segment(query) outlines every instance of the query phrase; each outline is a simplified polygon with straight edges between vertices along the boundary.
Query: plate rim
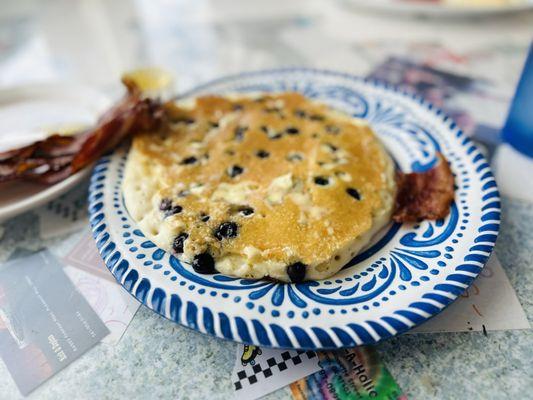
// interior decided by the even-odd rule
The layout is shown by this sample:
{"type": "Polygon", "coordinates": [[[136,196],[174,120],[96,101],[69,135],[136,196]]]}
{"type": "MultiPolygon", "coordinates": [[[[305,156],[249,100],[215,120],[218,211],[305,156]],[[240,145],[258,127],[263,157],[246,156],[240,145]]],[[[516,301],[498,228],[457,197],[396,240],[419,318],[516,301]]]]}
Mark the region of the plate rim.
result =
{"type": "MultiPolygon", "coordinates": [[[[101,204],[97,207],[99,200],[94,197],[95,192],[94,183],[102,179],[101,164],[108,164],[113,154],[109,155],[107,159],[100,160],[94,168],[89,189],[89,214],[93,236],[97,244],[98,249],[107,267],[113,274],[121,286],[129,293],[153,311],[175,323],[211,336],[236,342],[267,347],[313,350],[332,350],[372,344],[401,334],[436,316],[456,300],[462,292],[468,288],[477,277],[485,265],[493,250],[499,233],[501,214],[500,196],[493,173],[488,162],[483,154],[472,140],[463,133],[451,118],[440,109],[416,94],[398,87],[379,80],[359,77],[348,73],[324,69],[300,67],[287,67],[244,72],[225,76],[208,81],[174,97],[176,99],[187,97],[211,86],[240,78],[274,74],[301,73],[314,74],[338,77],[384,89],[395,93],[414,101],[423,108],[425,112],[429,112],[448,128],[460,147],[464,148],[471,160],[473,168],[484,173],[479,183],[483,185],[481,193],[489,190],[490,197],[486,200],[481,200],[480,209],[486,204],[492,204],[486,211],[481,211],[480,222],[474,237],[483,235],[479,229],[489,225],[496,226],[496,230],[491,230],[491,239],[484,243],[490,250],[474,276],[463,274],[457,271],[457,266],[448,273],[461,275],[461,283],[467,286],[461,289],[455,286],[456,290],[449,292],[449,301],[440,308],[426,302],[427,307],[439,308],[435,312],[426,311],[428,318],[418,314],[416,320],[408,319],[413,325],[394,326],[395,333],[383,332],[384,328],[377,332],[377,328],[369,324],[379,338],[375,339],[368,331],[355,333],[363,343],[356,343],[353,338],[354,334],[346,329],[351,334],[353,343],[346,344],[341,340],[336,340],[343,345],[327,346],[322,344],[322,339],[318,338],[318,346],[311,340],[312,346],[301,345],[297,338],[290,341],[290,346],[271,343],[267,336],[268,343],[263,343],[256,334],[257,341],[247,341],[242,339],[241,335],[228,337],[219,330],[215,332],[210,332],[197,326],[189,326],[188,321],[179,314],[176,320],[167,317],[162,311],[156,309],[144,299],[139,299],[133,292],[133,287],[129,290],[113,272],[113,268],[122,255],[115,248],[115,244],[108,233],[106,240],[102,240],[102,233],[107,233],[108,229],[100,214],[101,204]],[[111,260],[108,249],[110,244],[119,255],[117,259],[111,260]],[[491,214],[488,223],[483,217],[491,214]],[[361,340],[361,335],[366,337],[361,340]]],[[[465,257],[472,254],[470,250],[462,254],[460,264],[465,263],[465,257]]],[[[310,331],[315,327],[309,325],[305,327],[310,331]]],[[[432,293],[435,289],[433,288],[426,293],[432,293]]],[[[343,329],[348,326],[339,324],[343,329]]],[[[324,331],[329,339],[329,334],[324,331]]],[[[230,318],[236,319],[235,315],[230,318]]]]}
{"type": "Polygon", "coordinates": [[[521,4],[516,4],[505,6],[489,6],[485,7],[479,6],[457,6],[440,4],[414,4],[407,2],[392,2],[389,0],[386,2],[377,2],[373,0],[343,0],[349,7],[390,14],[391,13],[399,13],[405,16],[413,15],[416,16],[426,16],[432,18],[449,18],[456,17],[463,18],[491,16],[496,17],[502,15],[514,14],[520,12],[525,12],[533,10],[533,1],[527,0],[521,4]]]}
{"type": "Polygon", "coordinates": [[[63,194],[75,186],[91,173],[92,169],[92,165],[90,165],[68,177],[62,181],[47,187],[44,184],[44,189],[22,200],[0,207],[0,223],[21,214],[26,211],[34,209],[63,194]]]}

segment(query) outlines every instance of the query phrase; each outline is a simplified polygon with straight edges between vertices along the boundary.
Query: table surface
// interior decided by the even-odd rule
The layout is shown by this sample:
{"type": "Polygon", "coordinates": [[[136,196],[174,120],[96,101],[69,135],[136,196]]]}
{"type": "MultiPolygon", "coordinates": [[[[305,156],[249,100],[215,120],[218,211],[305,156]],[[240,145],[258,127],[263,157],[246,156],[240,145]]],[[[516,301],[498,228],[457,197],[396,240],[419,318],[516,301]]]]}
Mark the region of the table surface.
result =
{"type": "MultiPolygon", "coordinates": [[[[391,56],[403,56],[430,64],[438,61],[439,66],[489,80],[504,98],[510,98],[533,34],[533,13],[485,19],[433,20],[367,13],[349,6],[349,1],[272,1],[268,2],[185,0],[173,2],[144,0],[92,1],[53,0],[43,5],[36,1],[2,2],[0,13],[0,87],[23,83],[45,81],[78,81],[100,88],[110,94],[119,93],[118,79],[124,70],[146,65],[161,65],[176,74],[178,88],[182,90],[212,78],[245,70],[292,65],[323,67],[365,75],[373,66],[391,56]]],[[[29,399],[94,398],[227,399],[232,395],[230,376],[235,357],[236,344],[208,337],[172,323],[143,307],[138,312],[121,341],[116,346],[100,344],[35,391],[29,399]]],[[[376,348],[408,397],[412,399],[470,399],[533,398],[533,336],[531,330],[506,332],[404,335],[378,344],[376,348]]],[[[496,252],[530,320],[533,315],[533,275],[530,271],[533,257],[533,205],[504,197],[502,226],[496,252]]],[[[5,261],[16,248],[32,250],[48,247],[57,254],[64,254],[80,238],[77,234],[45,241],[40,239],[35,213],[28,212],[0,225],[0,261],[5,261]]],[[[0,399],[22,398],[4,365],[0,362],[0,399]]],[[[291,398],[287,388],[268,395],[269,400],[291,398]]]]}

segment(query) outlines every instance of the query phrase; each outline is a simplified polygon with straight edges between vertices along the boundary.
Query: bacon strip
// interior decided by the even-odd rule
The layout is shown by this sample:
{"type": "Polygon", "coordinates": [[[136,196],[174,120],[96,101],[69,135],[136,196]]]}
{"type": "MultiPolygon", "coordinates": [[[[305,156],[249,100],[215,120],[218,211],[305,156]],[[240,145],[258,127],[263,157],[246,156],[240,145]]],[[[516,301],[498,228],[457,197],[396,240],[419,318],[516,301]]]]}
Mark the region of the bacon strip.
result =
{"type": "Polygon", "coordinates": [[[139,131],[157,129],[163,116],[163,111],[159,102],[149,99],[142,99],[140,91],[132,81],[122,80],[128,90],[127,95],[100,118],[95,126],[72,136],[53,135],[43,140],[22,148],[0,153],[0,182],[19,180],[31,180],[46,184],[57,183],[95,161],[103,154],[111,150],[127,136],[139,131]]]}
{"type": "Polygon", "coordinates": [[[397,185],[397,193],[393,220],[397,222],[417,222],[426,219],[434,220],[444,218],[448,215],[451,203],[454,197],[454,178],[448,163],[442,154],[438,153],[439,163],[431,169],[422,173],[397,173],[396,177],[397,185]]]}

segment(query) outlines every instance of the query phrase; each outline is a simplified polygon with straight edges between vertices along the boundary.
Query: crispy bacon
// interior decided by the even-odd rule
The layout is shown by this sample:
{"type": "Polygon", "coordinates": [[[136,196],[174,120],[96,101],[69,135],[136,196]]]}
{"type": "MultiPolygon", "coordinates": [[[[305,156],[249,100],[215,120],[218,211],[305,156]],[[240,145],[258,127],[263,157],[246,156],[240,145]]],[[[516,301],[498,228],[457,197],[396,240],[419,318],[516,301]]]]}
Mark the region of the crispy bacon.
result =
{"type": "Polygon", "coordinates": [[[163,117],[163,111],[159,102],[149,99],[143,99],[140,91],[132,81],[122,80],[128,91],[125,97],[116,104],[100,118],[95,126],[72,136],[53,135],[43,140],[22,148],[0,153],[0,182],[19,180],[31,180],[46,184],[52,184],[60,181],[80,170],[95,161],[103,154],[111,150],[126,137],[136,132],[157,129],[163,117]]]}
{"type": "Polygon", "coordinates": [[[397,185],[397,192],[393,220],[397,222],[416,222],[426,219],[430,219],[434,220],[446,217],[449,212],[451,203],[454,197],[454,178],[448,163],[442,154],[438,153],[439,163],[431,169],[422,173],[397,173],[396,177],[397,185]]]}

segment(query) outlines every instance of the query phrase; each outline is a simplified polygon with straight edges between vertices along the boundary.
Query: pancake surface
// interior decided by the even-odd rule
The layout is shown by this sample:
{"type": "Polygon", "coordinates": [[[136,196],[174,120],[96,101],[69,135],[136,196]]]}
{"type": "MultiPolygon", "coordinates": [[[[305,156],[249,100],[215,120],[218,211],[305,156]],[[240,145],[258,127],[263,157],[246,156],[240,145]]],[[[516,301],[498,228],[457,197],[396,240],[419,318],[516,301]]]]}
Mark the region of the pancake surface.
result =
{"type": "Polygon", "coordinates": [[[373,234],[389,222],[392,211],[395,191],[393,163],[365,121],[351,118],[295,93],[281,93],[249,97],[227,97],[209,96],[166,106],[170,122],[159,132],[138,135],[134,138],[126,166],[123,190],[126,207],[147,237],[182,260],[191,262],[198,271],[212,272],[209,264],[213,262],[217,271],[230,275],[248,278],[269,277],[284,281],[296,281],[326,278],[333,275],[367,244],[373,234]]]}

